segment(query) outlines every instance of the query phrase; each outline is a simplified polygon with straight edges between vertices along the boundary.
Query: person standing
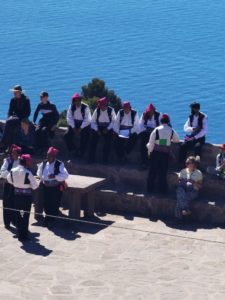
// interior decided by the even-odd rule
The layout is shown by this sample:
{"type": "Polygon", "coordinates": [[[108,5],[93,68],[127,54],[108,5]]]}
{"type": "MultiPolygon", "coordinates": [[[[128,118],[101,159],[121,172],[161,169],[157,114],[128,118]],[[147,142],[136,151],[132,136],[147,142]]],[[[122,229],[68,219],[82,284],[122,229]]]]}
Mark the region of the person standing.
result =
{"type": "Polygon", "coordinates": [[[9,209],[14,209],[14,186],[7,181],[6,179],[12,168],[18,167],[19,163],[19,156],[21,152],[21,148],[16,145],[13,144],[10,149],[8,157],[4,159],[4,161],[0,171],[0,177],[5,180],[4,184],[3,193],[3,219],[5,228],[9,230],[11,223],[15,223],[15,219],[14,215],[15,215],[14,211],[9,209]]]}
{"type": "Polygon", "coordinates": [[[197,166],[198,162],[197,162],[195,157],[191,156],[187,158],[186,163],[186,168],[181,170],[181,171],[178,176],[179,177],[179,181],[178,186],[176,191],[176,195],[177,201],[175,209],[175,216],[178,220],[182,220],[184,217],[189,216],[191,215],[190,206],[190,202],[194,200],[198,197],[200,189],[202,188],[202,184],[203,176],[200,170],[197,169],[197,166]]]}
{"type": "Polygon", "coordinates": [[[160,125],[161,114],[158,112],[153,104],[149,104],[146,109],[144,113],[142,115],[140,119],[140,135],[139,133],[140,140],[140,144],[141,162],[143,169],[147,168],[148,162],[148,153],[146,145],[149,141],[150,135],[155,128],[160,125]]]}
{"type": "Polygon", "coordinates": [[[45,218],[45,226],[49,226],[58,214],[59,212],[59,208],[61,201],[62,194],[65,185],[65,181],[68,177],[68,173],[63,163],[57,159],[58,151],[55,147],[49,147],[47,154],[47,160],[43,161],[38,167],[37,176],[40,178],[43,189],[44,211],[47,216],[45,218]]]}
{"type": "Polygon", "coordinates": [[[33,122],[35,123],[38,117],[40,111],[41,115],[42,113],[42,118],[40,119],[36,128],[36,134],[35,132],[36,140],[36,148],[42,153],[48,146],[48,139],[54,137],[54,134],[55,128],[59,120],[59,114],[57,109],[55,105],[49,101],[49,96],[48,92],[44,91],[43,90],[40,94],[40,101],[41,101],[38,105],[35,111],[33,118],[33,122]]]}
{"type": "Polygon", "coordinates": [[[138,116],[137,111],[133,110],[129,101],[123,103],[123,109],[119,110],[116,117],[114,124],[114,130],[117,135],[116,144],[115,150],[118,158],[119,162],[124,162],[126,159],[126,155],[128,155],[133,149],[136,143],[138,134],[139,132],[139,120],[138,116]]]}
{"type": "Polygon", "coordinates": [[[202,150],[202,146],[204,145],[207,132],[208,123],[208,119],[207,115],[201,112],[200,111],[200,103],[194,102],[190,105],[191,110],[191,114],[184,125],[184,130],[187,134],[185,137],[184,141],[181,145],[180,149],[179,160],[181,164],[184,164],[187,154],[188,149],[194,150],[194,155],[196,158],[197,156],[200,161],[200,158],[202,150]]]}
{"type": "Polygon", "coordinates": [[[14,195],[15,213],[15,217],[17,229],[17,236],[20,241],[24,241],[29,239],[28,234],[29,220],[32,201],[32,190],[38,189],[38,183],[32,174],[30,170],[31,164],[31,156],[28,154],[22,154],[19,161],[19,165],[11,170],[9,174],[7,175],[7,179],[8,183],[14,186],[14,195]]]}
{"type": "Polygon", "coordinates": [[[11,91],[14,93],[14,97],[11,99],[8,112],[8,118],[6,122],[1,143],[1,147],[2,151],[6,150],[8,146],[9,148],[13,142],[13,138],[14,136],[15,130],[19,128],[20,125],[20,121],[25,118],[29,118],[31,111],[29,98],[25,95],[20,85],[16,85],[11,91]]]}
{"type": "Polygon", "coordinates": [[[103,140],[103,155],[102,153],[103,161],[104,163],[108,163],[111,148],[111,144],[113,133],[113,128],[116,115],[114,110],[112,107],[108,106],[108,101],[106,97],[102,98],[97,101],[98,105],[93,114],[91,121],[91,139],[89,153],[89,162],[91,163],[95,162],[96,152],[96,150],[100,136],[103,140]]]}
{"type": "Polygon", "coordinates": [[[65,141],[69,152],[76,151],[76,156],[83,157],[86,151],[89,137],[90,129],[91,118],[91,114],[89,106],[82,101],[82,97],[76,92],[72,97],[72,102],[68,109],[67,113],[67,117],[68,129],[64,136],[65,141]],[[75,144],[74,142],[75,139],[75,144]]]}
{"type": "Polygon", "coordinates": [[[161,118],[161,125],[155,128],[151,133],[149,141],[147,145],[149,158],[150,158],[150,165],[148,177],[147,182],[147,191],[150,193],[154,192],[155,185],[155,181],[158,180],[159,192],[165,194],[167,190],[167,175],[169,159],[171,148],[171,142],[178,143],[179,139],[178,135],[175,131],[170,124],[170,118],[168,114],[163,114],[161,118]]]}

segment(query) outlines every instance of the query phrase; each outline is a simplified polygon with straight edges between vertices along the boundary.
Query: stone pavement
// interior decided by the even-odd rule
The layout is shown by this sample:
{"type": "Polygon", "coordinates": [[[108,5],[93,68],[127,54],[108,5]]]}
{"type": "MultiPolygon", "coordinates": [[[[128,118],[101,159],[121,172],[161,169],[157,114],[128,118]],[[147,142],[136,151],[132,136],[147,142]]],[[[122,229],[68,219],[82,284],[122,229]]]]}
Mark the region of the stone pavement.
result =
{"type": "Polygon", "coordinates": [[[225,300],[225,230],[218,228],[204,228],[198,225],[186,226],[181,229],[174,228],[173,223],[128,216],[107,215],[98,217],[112,226],[107,228],[90,225],[78,224],[72,229],[67,222],[61,222],[50,230],[35,225],[29,226],[32,233],[32,240],[23,244],[13,237],[13,233],[4,229],[2,222],[2,211],[0,209],[0,300],[13,300],[26,299],[39,300],[110,299],[147,299],[156,300],[193,299],[197,300],[206,299],[225,300]],[[127,230],[111,227],[118,226],[129,228],[134,230],[127,230]]]}

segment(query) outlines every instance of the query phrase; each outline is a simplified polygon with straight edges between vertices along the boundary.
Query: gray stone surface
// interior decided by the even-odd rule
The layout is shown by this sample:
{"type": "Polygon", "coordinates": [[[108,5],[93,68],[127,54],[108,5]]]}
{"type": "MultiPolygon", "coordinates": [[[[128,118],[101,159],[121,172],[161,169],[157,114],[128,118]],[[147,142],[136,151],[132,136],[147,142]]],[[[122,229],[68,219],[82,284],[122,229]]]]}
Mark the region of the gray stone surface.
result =
{"type": "Polygon", "coordinates": [[[23,244],[13,237],[13,233],[4,229],[2,222],[2,211],[0,211],[0,300],[35,299],[42,300],[107,299],[149,299],[172,300],[176,299],[217,300],[225,300],[225,232],[219,228],[205,228],[201,226],[195,225],[178,228],[171,222],[151,221],[130,215],[124,216],[106,215],[98,220],[106,222],[113,225],[107,228],[92,225],[76,224],[71,229],[66,222],[61,222],[50,230],[34,225],[30,226],[32,240],[23,244]],[[128,228],[129,230],[122,229],[121,227],[128,228]]]}

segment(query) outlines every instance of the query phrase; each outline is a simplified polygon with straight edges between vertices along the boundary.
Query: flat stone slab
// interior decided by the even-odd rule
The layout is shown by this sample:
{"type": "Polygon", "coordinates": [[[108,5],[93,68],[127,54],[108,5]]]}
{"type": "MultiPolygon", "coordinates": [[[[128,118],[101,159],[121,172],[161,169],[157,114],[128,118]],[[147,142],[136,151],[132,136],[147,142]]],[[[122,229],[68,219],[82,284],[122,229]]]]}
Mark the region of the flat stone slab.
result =
{"type": "Polygon", "coordinates": [[[68,227],[66,223],[60,223],[50,230],[34,225],[30,226],[32,241],[22,244],[13,237],[13,233],[4,229],[2,222],[2,213],[0,216],[0,300],[18,300],[27,299],[42,300],[107,299],[111,300],[118,299],[147,299],[178,300],[182,299],[213,300],[224,300],[225,296],[225,231],[219,228],[206,228],[196,225],[181,227],[177,227],[172,223],[138,218],[131,215],[117,216],[108,214],[100,218],[96,217],[95,222],[102,222],[111,226],[105,228],[100,226],[80,224],[76,223],[76,227],[72,228],[68,227]]]}
{"type": "Polygon", "coordinates": [[[100,178],[87,176],[73,175],[69,175],[68,179],[66,181],[68,185],[68,187],[74,189],[72,190],[87,192],[93,190],[105,182],[107,180],[104,178],[100,178]]]}

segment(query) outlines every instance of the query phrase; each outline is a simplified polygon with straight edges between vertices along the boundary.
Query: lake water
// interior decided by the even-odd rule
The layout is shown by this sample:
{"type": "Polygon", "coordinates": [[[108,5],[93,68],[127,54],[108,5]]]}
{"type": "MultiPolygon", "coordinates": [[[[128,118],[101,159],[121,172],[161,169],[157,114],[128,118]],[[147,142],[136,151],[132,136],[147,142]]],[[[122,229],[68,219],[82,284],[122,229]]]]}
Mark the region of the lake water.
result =
{"type": "Polygon", "coordinates": [[[42,90],[48,90],[51,98],[57,105],[60,111],[67,108],[72,94],[94,77],[104,78],[108,87],[113,90],[124,100],[130,100],[135,108],[141,113],[149,102],[153,102],[161,112],[167,112],[171,115],[173,126],[183,138],[182,127],[189,113],[189,103],[196,99],[201,102],[203,112],[207,113],[209,120],[208,141],[220,143],[225,141],[225,124],[223,117],[225,98],[225,20],[224,16],[225,6],[225,1],[211,0],[133,0],[126,1],[112,0],[41,0],[5,1],[1,0],[0,14],[0,118],[5,118],[9,100],[11,96],[9,89],[17,83],[21,84],[30,98],[34,109],[39,100],[38,94],[42,90]]]}

